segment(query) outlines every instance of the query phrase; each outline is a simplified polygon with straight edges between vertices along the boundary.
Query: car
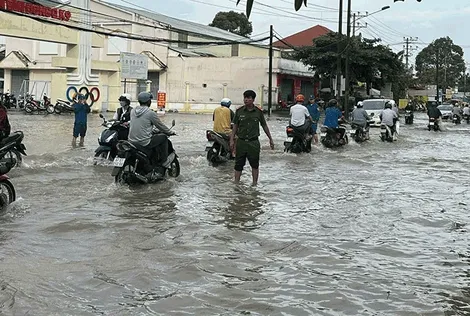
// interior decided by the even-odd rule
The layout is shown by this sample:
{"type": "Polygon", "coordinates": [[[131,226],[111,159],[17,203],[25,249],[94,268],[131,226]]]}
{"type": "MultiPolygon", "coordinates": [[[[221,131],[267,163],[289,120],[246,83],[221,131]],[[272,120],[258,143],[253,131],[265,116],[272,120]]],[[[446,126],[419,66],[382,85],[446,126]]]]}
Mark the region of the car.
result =
{"type": "Polygon", "coordinates": [[[446,120],[452,118],[453,112],[453,106],[450,104],[441,104],[443,105],[439,105],[438,108],[441,112],[442,116],[442,119],[446,120]]]}
{"type": "Polygon", "coordinates": [[[386,101],[387,102],[391,100],[389,99],[368,99],[363,101],[363,107],[364,109],[371,118],[372,122],[370,124],[371,127],[380,127],[381,125],[380,115],[385,106],[386,101]]]}

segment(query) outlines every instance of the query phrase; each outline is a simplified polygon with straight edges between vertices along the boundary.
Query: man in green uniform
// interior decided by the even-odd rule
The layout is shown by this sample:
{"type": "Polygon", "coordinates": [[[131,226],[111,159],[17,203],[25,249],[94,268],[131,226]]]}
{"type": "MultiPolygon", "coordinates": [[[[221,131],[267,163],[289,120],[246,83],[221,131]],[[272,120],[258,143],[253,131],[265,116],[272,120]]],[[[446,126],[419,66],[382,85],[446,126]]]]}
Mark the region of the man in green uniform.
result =
{"type": "Polygon", "coordinates": [[[254,105],[254,101],[256,97],[256,93],[252,90],[248,90],[243,93],[244,99],[244,105],[236,111],[233,121],[233,127],[230,139],[230,146],[233,152],[234,146],[234,141],[235,135],[238,136],[236,147],[235,168],[235,183],[239,183],[243,168],[246,163],[247,158],[252,169],[253,186],[256,186],[258,181],[259,172],[260,143],[258,138],[260,135],[259,125],[261,125],[269,140],[271,149],[274,149],[274,144],[262,110],[254,105]]]}

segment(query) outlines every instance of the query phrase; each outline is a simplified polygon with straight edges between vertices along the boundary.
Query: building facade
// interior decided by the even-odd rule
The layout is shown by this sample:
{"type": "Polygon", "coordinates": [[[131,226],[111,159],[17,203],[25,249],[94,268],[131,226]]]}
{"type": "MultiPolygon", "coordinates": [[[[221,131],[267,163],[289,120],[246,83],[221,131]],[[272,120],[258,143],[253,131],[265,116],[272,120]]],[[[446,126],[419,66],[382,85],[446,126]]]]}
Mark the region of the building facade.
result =
{"type": "MultiPolygon", "coordinates": [[[[72,87],[99,90],[100,98],[94,105],[94,110],[114,110],[118,105],[118,96],[125,91],[135,98],[139,92],[150,89],[155,95],[160,91],[166,94],[166,108],[189,112],[199,112],[210,111],[217,106],[222,97],[231,97],[236,105],[242,103],[242,92],[248,88],[259,92],[258,105],[264,105],[267,99],[268,65],[268,50],[266,46],[249,43],[249,39],[212,27],[169,17],[153,12],[130,8],[95,0],[72,0],[71,5],[58,5],[55,1],[46,0],[25,9],[26,2],[10,0],[15,2],[16,7],[6,5],[5,9],[12,13],[0,12],[0,43],[5,50],[5,56],[0,62],[0,69],[4,70],[4,90],[20,95],[26,92],[34,94],[37,99],[45,93],[53,99],[67,99],[67,91],[72,87]],[[127,52],[144,55],[148,61],[147,80],[123,79],[121,75],[120,52],[127,52]]],[[[276,49],[274,53],[273,81],[276,86],[278,75],[293,75],[300,72],[309,79],[314,75],[300,63],[280,58],[280,51],[276,49]]],[[[279,89],[275,86],[272,92],[276,101],[279,89]]]]}

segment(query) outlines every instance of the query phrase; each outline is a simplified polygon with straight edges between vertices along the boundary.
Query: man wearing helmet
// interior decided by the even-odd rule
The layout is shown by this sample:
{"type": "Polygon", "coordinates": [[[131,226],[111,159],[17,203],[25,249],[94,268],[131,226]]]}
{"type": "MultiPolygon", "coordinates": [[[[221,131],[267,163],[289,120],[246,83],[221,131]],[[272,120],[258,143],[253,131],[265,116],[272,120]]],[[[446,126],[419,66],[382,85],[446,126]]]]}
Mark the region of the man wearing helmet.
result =
{"type": "Polygon", "coordinates": [[[392,109],[392,105],[391,101],[387,101],[385,104],[385,108],[380,115],[381,123],[381,124],[386,125],[391,129],[392,133],[392,136],[395,132],[395,124],[398,119],[398,114],[393,110],[392,109]]]}
{"type": "MultiPolygon", "coordinates": [[[[119,100],[120,104],[120,106],[116,111],[113,117],[113,120],[117,120],[121,121],[122,125],[128,127],[130,119],[130,115],[132,108],[131,106],[130,108],[131,98],[130,94],[122,94],[118,100],[119,100]]],[[[127,140],[129,132],[128,128],[121,127],[118,131],[118,139],[121,140],[127,140]]]]}
{"type": "Polygon", "coordinates": [[[345,132],[346,132],[344,128],[339,128],[339,125],[338,120],[340,120],[343,116],[342,112],[340,110],[337,106],[337,100],[335,99],[331,99],[328,103],[327,107],[325,111],[325,119],[323,125],[329,128],[336,129],[341,133],[341,137],[343,137],[345,132]]]}
{"type": "Polygon", "coordinates": [[[223,134],[228,136],[231,132],[231,123],[235,114],[230,108],[232,101],[228,98],[223,98],[221,101],[221,106],[215,109],[213,115],[213,131],[217,133],[223,134]]]}
{"type": "Polygon", "coordinates": [[[311,131],[311,127],[313,123],[313,121],[307,108],[303,104],[306,98],[302,94],[298,94],[296,98],[296,104],[290,108],[290,115],[291,117],[290,122],[290,126],[296,128],[302,132],[302,133],[306,133],[311,131]]]}
{"type": "Polygon", "coordinates": [[[138,97],[139,106],[132,109],[130,115],[132,124],[130,124],[129,138],[129,142],[145,147],[152,151],[153,156],[150,160],[153,164],[152,169],[145,171],[151,174],[146,175],[153,179],[157,179],[162,177],[164,173],[163,167],[160,166],[168,159],[168,145],[167,136],[160,134],[153,134],[153,128],[154,126],[161,132],[167,135],[175,135],[168,127],[161,122],[156,113],[149,108],[153,97],[150,92],[141,92],[138,97]],[[160,157],[159,170],[152,172],[155,166],[155,156],[157,148],[160,150],[160,157]]]}
{"type": "Polygon", "coordinates": [[[353,110],[352,115],[352,124],[364,127],[366,132],[366,138],[369,139],[369,134],[368,121],[372,119],[370,117],[367,113],[365,109],[364,111],[362,100],[357,103],[356,109],[353,110]]]}

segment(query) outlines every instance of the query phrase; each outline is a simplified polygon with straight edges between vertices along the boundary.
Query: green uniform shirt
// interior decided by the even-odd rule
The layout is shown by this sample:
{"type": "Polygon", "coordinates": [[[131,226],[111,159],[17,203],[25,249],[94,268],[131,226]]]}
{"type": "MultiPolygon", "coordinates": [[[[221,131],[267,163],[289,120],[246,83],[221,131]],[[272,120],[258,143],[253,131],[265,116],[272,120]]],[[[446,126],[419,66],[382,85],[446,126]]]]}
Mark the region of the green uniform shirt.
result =
{"type": "Polygon", "coordinates": [[[238,138],[242,139],[247,140],[257,139],[260,135],[260,128],[259,130],[260,123],[263,128],[267,124],[263,113],[258,107],[254,106],[252,110],[250,110],[245,106],[240,107],[242,108],[237,109],[233,122],[234,124],[238,126],[237,134],[238,138]]]}

